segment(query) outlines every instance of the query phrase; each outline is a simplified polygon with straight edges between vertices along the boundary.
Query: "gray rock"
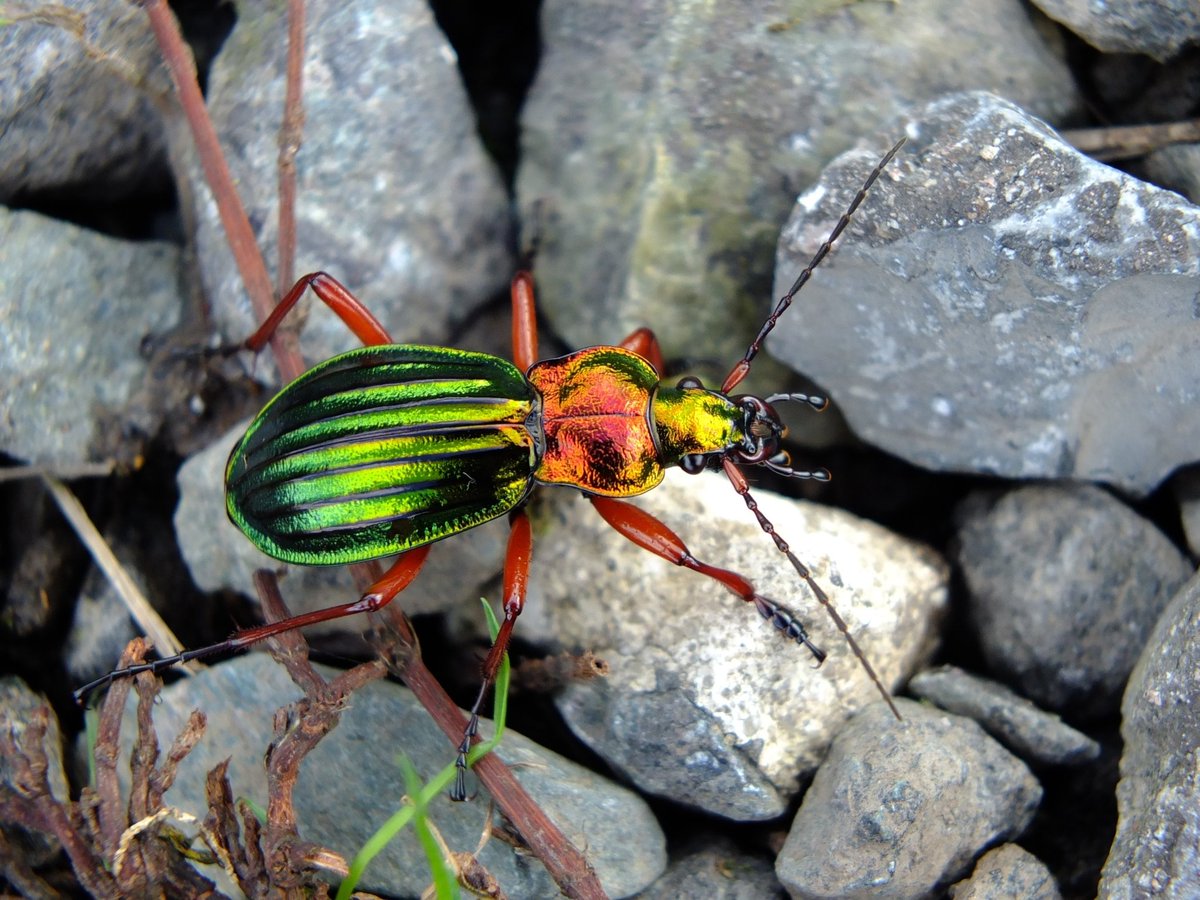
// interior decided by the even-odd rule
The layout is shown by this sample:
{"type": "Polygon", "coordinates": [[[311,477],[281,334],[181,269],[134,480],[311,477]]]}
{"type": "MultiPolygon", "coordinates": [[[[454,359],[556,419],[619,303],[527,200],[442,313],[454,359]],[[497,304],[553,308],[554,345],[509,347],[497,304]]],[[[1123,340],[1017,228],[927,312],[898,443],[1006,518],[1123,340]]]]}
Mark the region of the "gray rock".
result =
{"type": "MultiPolygon", "coordinates": [[[[717,582],[664,561],[619,536],[576,492],[544,491],[545,505],[535,508],[535,537],[528,603],[516,630],[525,638],[592,649],[611,666],[609,678],[573,684],[559,698],[559,708],[575,733],[643,790],[738,820],[759,820],[781,815],[801,776],[816,767],[833,735],[855,711],[880,698],[837,630],[722,475],[690,476],[672,469],[664,483],[636,500],[636,504],[677,529],[696,558],[748,575],[764,595],[791,606],[830,658],[818,669],[805,648],[786,641],[754,611],[717,582]]],[[[759,491],[754,494],[761,508],[826,590],[885,684],[894,687],[932,653],[936,621],[946,602],[947,569],[932,551],[842,511],[759,491]]]]}
{"type": "Polygon", "coordinates": [[[918,673],[907,683],[909,692],[957,715],[973,719],[1017,756],[1032,764],[1051,765],[1072,765],[1096,759],[1101,746],[1090,737],[1065,724],[1058,716],[1039,709],[1036,705],[1000,684],[974,675],[952,666],[944,666],[918,673]]]}
{"type": "Polygon", "coordinates": [[[1039,859],[1015,844],[1006,844],[986,852],[978,861],[970,877],[950,887],[950,896],[955,900],[1059,900],[1061,894],[1050,871],[1039,859]]]}
{"type": "Polygon", "coordinates": [[[987,846],[1018,836],[1031,820],[1043,791],[1028,769],[983,732],[976,723],[900,699],[903,723],[896,723],[882,706],[873,706],[854,719],[836,739],[804,799],[776,863],[776,872],[793,898],[882,898],[923,897],[964,874],[974,857],[987,846]]]}
{"type": "Polygon", "coordinates": [[[1177,144],[1165,147],[1148,154],[1144,166],[1147,179],[1184,195],[1193,203],[1200,202],[1200,144],[1177,144]]]}
{"type": "MultiPolygon", "coordinates": [[[[301,836],[351,858],[374,831],[399,808],[406,788],[395,756],[402,752],[426,779],[454,760],[454,748],[405,687],[377,680],[354,693],[339,724],[306,758],[293,795],[301,836]]],[[[204,789],[206,773],[221,760],[232,757],[229,773],[234,794],[267,804],[263,753],[271,739],[274,710],[302,696],[281,666],[260,652],[231,660],[166,688],[153,712],[160,743],[165,745],[182,728],[193,707],[208,714],[207,735],[181,765],[176,783],[163,801],[202,817],[207,808],[204,789]]],[[[608,894],[626,897],[652,882],[666,867],[665,839],[648,808],[637,796],[508,730],[498,752],[540,806],[588,856],[608,894]]],[[[361,889],[392,895],[416,896],[429,883],[428,868],[411,828],[399,836],[368,868],[361,889]]],[[[539,861],[495,838],[483,848],[478,858],[510,896],[553,896],[557,891],[539,861]]],[[[443,795],[430,806],[430,817],[453,850],[474,851],[488,817],[488,799],[483,787],[472,802],[454,803],[443,795]]],[[[132,697],[123,726],[122,751],[127,754],[134,730],[132,697]]]]}
{"type": "Polygon", "coordinates": [[[1081,718],[1101,716],[1114,712],[1122,689],[1161,610],[1192,572],[1192,566],[1169,540],[1151,524],[1100,488],[1081,486],[1032,486],[1011,491],[998,498],[976,493],[960,508],[960,560],[968,591],[969,613],[989,667],[1027,696],[1050,709],[1081,718]]]}
{"type": "Polygon", "coordinates": [[[33,213],[0,210],[0,269],[5,275],[0,290],[0,331],[5,346],[0,361],[0,450],[28,462],[67,467],[114,454],[121,448],[121,433],[129,428],[151,435],[159,425],[149,408],[132,402],[143,386],[148,366],[139,348],[144,337],[171,329],[177,322],[182,304],[178,281],[179,251],[165,243],[120,241],[33,213]]]}
{"type": "MultiPolygon", "coordinates": [[[[499,174],[482,149],[452,51],[424,2],[322,1],[308,4],[304,80],[305,122],[297,166],[297,275],[323,268],[347,284],[400,342],[443,343],[451,323],[458,322],[511,278],[514,263],[507,247],[511,227],[507,199],[499,174]]],[[[207,100],[245,206],[267,260],[276,258],[278,133],[283,112],[286,8],[263,0],[243,0],[238,5],[238,23],[213,65],[207,100]]],[[[227,340],[242,340],[259,324],[252,315],[187,134],[180,132],[172,139],[188,162],[188,176],[196,196],[196,239],[204,283],[216,323],[227,340]]],[[[301,337],[302,350],[314,362],[356,345],[346,326],[314,298],[301,337]]]]}
{"type": "MultiPolygon", "coordinates": [[[[798,297],[796,314],[784,317],[767,347],[780,359],[822,383],[862,439],[926,468],[1020,477],[1104,480],[1134,493],[1147,493],[1177,466],[1196,460],[1200,443],[1200,360],[1193,351],[1200,334],[1193,303],[1200,286],[1199,211],[1175,194],[1157,189],[1078,154],[1039,121],[998,97],[978,93],[945,97],[918,113],[909,129],[911,140],[877,184],[835,253],[798,297]]],[[[843,210],[882,150],[844,156],[800,202],[779,243],[777,294],[787,287],[843,210]]]]}
{"type": "MultiPolygon", "coordinates": [[[[0,729],[11,735],[16,745],[21,748],[27,740],[26,730],[34,710],[44,708],[48,714],[48,726],[42,741],[42,748],[48,764],[47,777],[53,797],[64,804],[69,798],[69,788],[62,760],[62,739],[57,718],[50,710],[48,701],[15,676],[2,676],[0,680],[0,729]]],[[[61,851],[61,843],[55,835],[49,832],[30,830],[12,821],[0,822],[7,853],[15,854],[20,861],[31,868],[48,865],[61,851]]],[[[0,754],[0,797],[12,789],[25,794],[27,785],[14,783],[14,761],[0,754]]]]}
{"type": "MultiPolygon", "coordinates": [[[[0,29],[0,134],[4,135],[3,163],[0,167],[0,203],[41,191],[69,188],[73,196],[110,199],[145,185],[148,177],[168,178],[160,123],[151,98],[166,91],[166,80],[160,69],[160,55],[143,11],[120,0],[61,0],[51,11],[48,4],[21,4],[42,14],[22,20],[19,8],[6,7],[6,22],[0,29]]],[[[6,281],[11,281],[11,270],[6,270],[6,281]]]]}
{"type": "Polygon", "coordinates": [[[664,874],[652,885],[638,895],[638,900],[688,900],[692,898],[708,900],[781,900],[785,895],[769,858],[744,852],[726,837],[703,835],[690,840],[688,846],[672,860],[664,874]]]}
{"type": "Polygon", "coordinates": [[[770,282],[772,247],[792,202],[830,157],[891,121],[898,111],[953,90],[987,87],[1057,121],[1079,106],[1057,42],[1034,26],[1025,7],[1013,0],[966,7],[952,0],[908,0],[902,5],[765,6],[746,0],[718,4],[561,0],[542,6],[543,53],[537,77],[522,113],[522,153],[516,190],[527,232],[541,236],[537,265],[544,307],[558,330],[574,345],[616,341],[640,325],[655,328],[669,357],[712,359],[727,366],[741,355],[761,322],[770,282]]]}
{"type": "Polygon", "coordinates": [[[1100,50],[1111,53],[1135,53],[1148,55],[1163,63],[1189,44],[1200,41],[1200,8],[1191,0],[1106,0],[1102,4],[1084,0],[1034,0],[1034,4],[1050,17],[1058,21],[1100,50]]]}
{"type": "Polygon", "coordinates": [[[1200,678],[1200,575],[1178,592],[1161,617],[1129,681],[1122,705],[1122,734],[1125,744],[1117,793],[1118,807],[1117,833],[1099,885],[1099,897],[1114,900],[1145,897],[1186,898],[1200,896],[1200,678]]]}
{"type": "Polygon", "coordinates": [[[58,624],[73,604],[79,589],[77,573],[88,564],[86,551],[40,479],[26,478],[4,485],[0,516],[4,537],[5,573],[0,591],[0,606],[3,610],[4,631],[9,639],[18,642],[35,641],[57,631],[58,624]]]}
{"type": "MultiPolygon", "coordinates": [[[[229,520],[225,510],[224,471],[229,454],[248,423],[242,423],[215,444],[186,461],[177,475],[180,497],[175,516],[175,527],[180,549],[197,586],[208,592],[229,588],[255,598],[252,575],[259,568],[278,569],[282,564],[259,551],[229,520]]],[[[461,605],[465,615],[479,620],[477,604],[489,582],[502,571],[508,531],[503,518],[434,545],[419,577],[396,599],[408,614],[447,611],[461,605]]],[[[290,566],[281,587],[292,613],[296,614],[348,602],[359,595],[348,567],[290,566]]],[[[332,631],[363,632],[368,625],[362,616],[355,616],[313,627],[317,633],[332,631]]]]}
{"type": "MultiPolygon", "coordinates": [[[[72,684],[78,686],[89,682],[113,670],[126,644],[139,634],[124,603],[111,583],[98,567],[93,566],[89,570],[79,595],[63,652],[65,667],[72,684]]],[[[145,580],[139,569],[126,566],[127,570],[142,592],[147,594],[145,580]]]]}

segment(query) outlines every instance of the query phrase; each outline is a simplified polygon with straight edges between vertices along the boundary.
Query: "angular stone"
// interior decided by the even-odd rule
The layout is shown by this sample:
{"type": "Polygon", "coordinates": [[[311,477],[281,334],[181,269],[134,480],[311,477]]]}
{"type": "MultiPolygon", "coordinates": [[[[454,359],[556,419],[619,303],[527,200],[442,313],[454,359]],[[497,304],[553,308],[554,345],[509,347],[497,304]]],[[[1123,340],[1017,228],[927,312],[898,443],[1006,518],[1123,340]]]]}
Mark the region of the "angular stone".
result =
{"type": "Polygon", "coordinates": [[[3,164],[0,168],[0,202],[22,201],[41,192],[69,191],[72,197],[108,201],[142,190],[157,177],[165,186],[168,176],[162,126],[151,96],[168,91],[161,55],[143,11],[120,0],[58,0],[54,3],[6,4],[0,35],[0,132],[4,137],[3,164]],[[23,18],[25,9],[39,13],[23,18]]]}
{"type": "MultiPolygon", "coordinates": [[[[1003,476],[1102,480],[1135,494],[1146,494],[1174,469],[1200,457],[1200,322],[1194,308],[1200,285],[1200,211],[1174,193],[1156,188],[1079,154],[1038,120],[999,97],[978,93],[947,96],[914,114],[908,144],[879,180],[838,247],[796,299],[796,314],[784,316],[767,346],[772,354],[821,383],[860,438],[925,468],[1003,476]]],[[[785,290],[843,210],[882,151],[879,146],[841,158],[800,202],[780,241],[775,293],[785,290]]]]}
{"type": "Polygon", "coordinates": [[[4,272],[4,289],[0,291],[0,330],[5,344],[0,360],[0,450],[27,462],[66,467],[128,451],[128,432],[151,435],[159,428],[161,412],[149,404],[135,402],[144,388],[148,364],[141,350],[143,339],[169,331],[178,321],[182,304],[178,274],[179,250],[165,243],[119,241],[33,212],[0,210],[0,271],[4,272]]]}
{"type": "Polygon", "coordinates": [[[1058,900],[1062,896],[1048,868],[1037,858],[1015,844],[1006,844],[988,851],[978,861],[970,877],[951,886],[950,893],[952,900],[1058,900]]]}
{"type": "Polygon", "coordinates": [[[1162,63],[1185,47],[1200,40],[1200,8],[1191,0],[1107,0],[1097,3],[1086,0],[1034,0],[1034,4],[1050,17],[1060,22],[1095,47],[1108,53],[1147,54],[1162,63]]]}
{"type": "Polygon", "coordinates": [[[1168,539],[1153,525],[1104,490],[1088,485],[1036,485],[1011,491],[1001,496],[975,494],[960,508],[959,557],[968,590],[969,616],[990,668],[1040,705],[1076,718],[1100,717],[1115,711],[1122,690],[1159,614],[1194,568],[1168,539]]]}
{"type": "Polygon", "coordinates": [[[1025,765],[1005,751],[975,723],[901,699],[899,703],[904,722],[897,724],[880,704],[865,710],[838,736],[812,782],[776,862],[776,872],[793,898],[892,898],[928,896],[965,873],[974,857],[987,846],[1019,835],[1032,819],[1043,790],[1025,765]]]}
{"type": "Polygon", "coordinates": [[[908,682],[907,690],[918,698],[925,699],[952,713],[973,719],[1017,756],[1029,763],[1041,765],[1072,765],[1094,760],[1100,752],[1100,745],[1085,734],[1065,724],[1060,717],[1040,709],[1036,705],[1000,684],[951,666],[942,666],[919,673],[908,682]]]}
{"type": "Polygon", "coordinates": [[[1200,576],[1194,577],[1179,591],[1163,613],[1131,677],[1122,704],[1122,734],[1125,744],[1117,793],[1119,815],[1116,836],[1099,885],[1099,897],[1115,900],[1153,896],[1180,898],[1200,896],[1200,576]]]}

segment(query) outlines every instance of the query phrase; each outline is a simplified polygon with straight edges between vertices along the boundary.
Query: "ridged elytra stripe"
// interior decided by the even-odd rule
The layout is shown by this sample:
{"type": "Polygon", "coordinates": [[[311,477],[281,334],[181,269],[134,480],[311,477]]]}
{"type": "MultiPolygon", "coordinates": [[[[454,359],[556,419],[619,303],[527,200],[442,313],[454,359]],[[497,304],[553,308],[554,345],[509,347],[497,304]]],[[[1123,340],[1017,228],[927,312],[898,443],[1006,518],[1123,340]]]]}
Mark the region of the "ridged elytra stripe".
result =
{"type": "Polygon", "coordinates": [[[232,453],[226,471],[227,509],[230,517],[261,550],[281,560],[311,565],[342,564],[391,555],[463,531],[508,512],[526,496],[537,461],[536,442],[525,424],[537,402],[534,390],[512,363],[489,355],[445,348],[410,345],[387,345],[350,351],[318,365],[284,388],[260,413],[232,453]]]}

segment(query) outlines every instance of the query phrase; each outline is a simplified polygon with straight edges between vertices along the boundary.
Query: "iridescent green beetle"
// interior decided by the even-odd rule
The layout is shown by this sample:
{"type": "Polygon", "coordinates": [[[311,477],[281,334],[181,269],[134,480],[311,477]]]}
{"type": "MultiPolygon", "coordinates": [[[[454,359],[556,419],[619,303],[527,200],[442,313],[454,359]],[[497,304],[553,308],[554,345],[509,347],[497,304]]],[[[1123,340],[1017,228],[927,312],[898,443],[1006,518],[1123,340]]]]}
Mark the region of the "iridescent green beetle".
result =
{"type": "Polygon", "coordinates": [[[891,697],[810,572],[772,527],[750,495],[740,465],[758,465],[791,477],[828,479],[826,471],[795,471],[779,444],[786,430],[772,404],[787,399],[823,408],[825,400],[795,393],[764,398],[729,395],[747,374],[767,335],[839,237],[869,189],[903,143],[902,139],[879,162],[831,233],[781,300],[718,390],[706,389],[695,377],[666,385],[658,342],[648,329],[640,329],[617,346],[599,346],[539,363],[532,277],[520,272],[512,282],[514,363],[490,355],[440,347],[394,344],[385,329],[345,287],[323,272],[302,277],[245,346],[258,352],[308,287],[335,311],[368,346],[322,362],[285,387],[258,415],[230,456],[226,473],[227,514],[257,547],[277,559],[305,565],[349,564],[399,554],[389,571],[357,601],[236,633],[226,642],[117,673],[156,669],[212,652],[235,649],[302,625],[382,608],[416,576],[430,544],[509,513],[512,527],[506,556],[503,623],[483,666],[483,683],[459,751],[460,774],[478,724],[477,713],[523,606],[531,552],[530,525],[522,506],[535,484],[559,484],[582,490],[607,523],[644,549],[721,582],[790,638],[807,646],[819,661],[825,659],[790,609],[758,593],[747,577],[698,561],[670,528],[624,499],[654,488],[673,464],[693,473],[720,466],[758,520],[831,616],[898,719],[891,697]]]}

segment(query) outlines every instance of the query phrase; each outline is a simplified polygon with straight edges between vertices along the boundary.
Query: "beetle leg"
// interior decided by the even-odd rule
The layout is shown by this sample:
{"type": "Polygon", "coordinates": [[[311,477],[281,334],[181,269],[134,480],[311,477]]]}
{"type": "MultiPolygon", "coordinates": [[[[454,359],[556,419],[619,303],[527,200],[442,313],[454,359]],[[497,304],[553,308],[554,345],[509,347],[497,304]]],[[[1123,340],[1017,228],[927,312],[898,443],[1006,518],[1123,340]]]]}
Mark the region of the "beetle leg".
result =
{"type": "Polygon", "coordinates": [[[760,614],[789,638],[807,647],[820,664],[827,655],[811,641],[805,628],[797,616],[781,604],[758,593],[750,581],[738,573],[712,566],[695,558],[678,535],[654,516],[629,502],[592,495],[589,500],[609,525],[637,545],[677,565],[685,567],[718,581],[741,599],[754,605],[760,614]]]}
{"type": "Polygon", "coordinates": [[[532,274],[527,271],[518,271],[511,281],[513,362],[523,374],[538,361],[536,309],[534,285],[532,274]]]}
{"type": "Polygon", "coordinates": [[[467,754],[476,739],[479,725],[479,710],[500,666],[502,658],[507,649],[516,620],[523,608],[526,596],[532,547],[531,530],[528,516],[522,508],[510,515],[511,527],[505,562],[503,601],[503,619],[496,637],[482,667],[483,681],[478,695],[471,709],[468,723],[458,750],[456,780],[451,792],[451,799],[462,800],[466,799],[465,776],[467,765],[467,754]]]}
{"type": "Polygon", "coordinates": [[[256,353],[263,349],[286,315],[309,287],[351,330],[366,345],[377,345],[394,343],[386,329],[378,320],[341,282],[324,272],[317,272],[302,276],[277,305],[271,314],[251,337],[246,340],[245,346],[256,353]]]}
{"type": "Polygon", "coordinates": [[[625,338],[618,346],[622,348],[638,354],[651,363],[660,378],[664,375],[664,362],[660,345],[656,336],[651,329],[643,327],[638,329],[625,338]]]}
{"type": "Polygon", "coordinates": [[[364,612],[374,612],[384,607],[412,582],[424,563],[430,547],[426,545],[408,551],[399,556],[383,576],[375,582],[354,602],[312,611],[255,627],[239,630],[222,642],[113,671],[73,692],[77,701],[117,679],[145,672],[156,673],[183,663],[215,654],[239,650],[275,635],[310,625],[364,612]]]}

